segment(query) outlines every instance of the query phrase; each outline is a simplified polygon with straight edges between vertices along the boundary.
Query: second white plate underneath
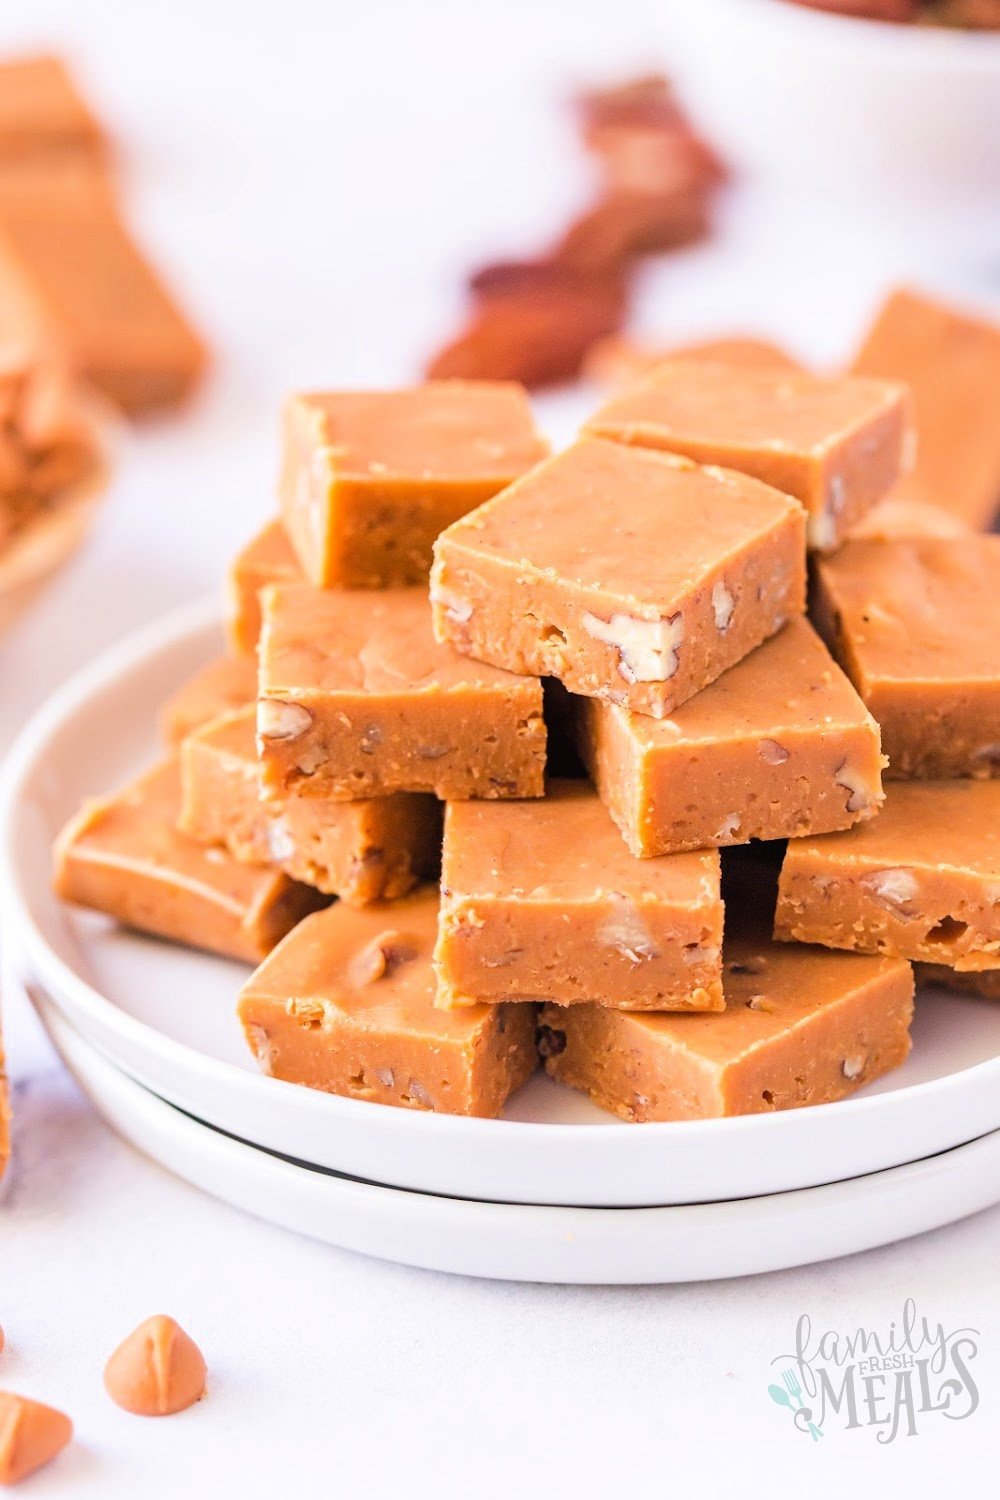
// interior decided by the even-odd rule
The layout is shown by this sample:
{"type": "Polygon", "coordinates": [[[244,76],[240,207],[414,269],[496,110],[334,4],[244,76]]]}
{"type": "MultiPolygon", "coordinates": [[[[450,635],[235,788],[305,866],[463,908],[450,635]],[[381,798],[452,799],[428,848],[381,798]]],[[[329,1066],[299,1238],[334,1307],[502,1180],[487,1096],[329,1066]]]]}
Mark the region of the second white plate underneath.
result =
{"type": "Polygon", "coordinates": [[[259,1217],[340,1247],[429,1269],[507,1280],[607,1284],[666,1283],[758,1274],[873,1248],[946,1224],[992,1204],[1000,1195],[1000,1131],[930,1159],[837,1184],[731,1202],[652,1208],[581,1208],[475,1202],[362,1183],[275,1156],[225,1135],[164,1103],[110,1064],[43,1000],[38,1008],[61,1055],[104,1118],[130,1142],[196,1186],[259,1217]]]}
{"type": "Polygon", "coordinates": [[[626,1126],[540,1076],[517,1095],[500,1121],[467,1120],[340,1098],[259,1076],[234,1017],[235,996],[247,972],[240,966],[119,931],[104,920],[60,906],[50,889],[50,850],[54,835],[82,797],[120,784],[156,754],[157,708],[183,678],[221,649],[221,632],[205,609],[161,623],[114,651],[57,694],[25,733],[9,762],[0,832],[0,867],[9,929],[23,951],[27,978],[46,992],[78,1031],[133,1078],[190,1114],[264,1148],[362,1179],[433,1193],[515,1203],[621,1206],[707,1202],[785,1191],[846,1179],[932,1155],[1000,1128],[1000,1007],[951,993],[927,994],[918,1001],[913,1054],[904,1067],[845,1102],[783,1113],[710,1121],[626,1126]]]}

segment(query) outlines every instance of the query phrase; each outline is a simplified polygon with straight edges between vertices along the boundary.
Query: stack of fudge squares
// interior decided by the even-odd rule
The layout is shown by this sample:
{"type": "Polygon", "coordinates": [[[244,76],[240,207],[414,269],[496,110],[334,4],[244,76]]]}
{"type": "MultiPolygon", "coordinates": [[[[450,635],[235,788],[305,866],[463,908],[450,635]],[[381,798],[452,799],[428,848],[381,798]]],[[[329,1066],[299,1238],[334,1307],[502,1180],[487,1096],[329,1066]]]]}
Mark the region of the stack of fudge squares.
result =
{"type": "Polygon", "coordinates": [[[517,385],[446,380],[403,391],[295,395],[285,409],[279,517],[242,551],[230,571],[230,655],[187,683],[163,714],[170,756],[123,794],[88,804],[59,839],[56,863],[59,892],[144,930],[260,964],[239,994],[238,1015],[260,1067],[276,1077],[362,1100],[490,1117],[538,1067],[629,1121],[707,1118],[835,1101],[888,1072],[908,1056],[916,960],[923,975],[1000,996],[1000,538],[976,533],[945,496],[913,493],[913,415],[921,390],[867,373],[822,378],[789,366],[687,359],[664,362],[598,410],[571,446],[551,456],[517,385]]]}

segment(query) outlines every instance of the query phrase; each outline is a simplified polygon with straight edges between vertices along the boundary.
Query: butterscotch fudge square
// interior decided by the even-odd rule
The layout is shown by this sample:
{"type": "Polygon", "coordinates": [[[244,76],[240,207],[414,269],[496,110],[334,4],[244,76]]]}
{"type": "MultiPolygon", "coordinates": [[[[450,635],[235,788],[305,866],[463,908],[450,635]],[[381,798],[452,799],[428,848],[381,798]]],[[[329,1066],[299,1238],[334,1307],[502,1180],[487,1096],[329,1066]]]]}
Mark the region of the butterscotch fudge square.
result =
{"type": "Polygon", "coordinates": [[[640,862],[629,853],[592,788],[580,781],[552,781],[542,802],[456,803],[447,808],[443,854],[441,918],[435,957],[439,981],[439,1002],[447,1006],[480,1000],[545,999],[560,1004],[587,1002],[646,1010],[717,1010],[722,1008],[721,953],[723,919],[719,855],[709,850],[640,862]]]}
{"type": "Polygon", "coordinates": [[[347,802],[292,796],[280,801],[263,801],[259,796],[254,706],[213,720],[183,742],[180,753],[183,797],[178,827],[199,841],[223,845],[241,862],[275,865],[294,878],[355,904],[399,897],[424,878],[436,875],[439,865],[441,816],[439,803],[433,797],[406,793],[347,802]]]}
{"type": "Polygon", "coordinates": [[[277,870],[238,863],[220,846],[205,847],[178,831],[181,780],[175,757],[150,770],[118,795],[88,801],[60,834],[54,852],[56,893],[64,899],[108,914],[127,927],[245,961],[257,962],[303,917],[328,899],[277,870]]]}
{"type": "Polygon", "coordinates": [[[588,438],[571,446],[449,529],[438,539],[431,588],[436,636],[470,656],[513,671],[555,676],[571,691],[663,718],[804,609],[805,514],[797,501],[741,474],[700,467],[685,459],[588,438]]]}
{"type": "Polygon", "coordinates": [[[236,654],[252,654],[256,652],[261,622],[259,595],[262,589],[271,584],[304,581],[302,571],[281,520],[269,522],[237,555],[230,567],[226,582],[226,627],[230,648],[236,654]]]}
{"type": "Polygon", "coordinates": [[[909,1054],[914,980],[909,964],[895,959],[831,953],[818,948],[782,946],[738,927],[738,917],[725,945],[725,1011],[717,1015],[640,1014],[593,1005],[542,1009],[538,1042],[550,1076],[587,1093],[595,1103],[629,1121],[667,1121],[764,1113],[840,1100],[901,1064],[909,1054]]]}
{"type": "Polygon", "coordinates": [[[634,856],[646,858],[684,850],[790,837],[845,828],[874,814],[882,800],[879,727],[804,617],[795,617],[779,632],[667,718],[658,720],[598,700],[566,695],[563,704],[575,732],[577,746],[604,801],[634,856]]]}
{"type": "Polygon", "coordinates": [[[826,379],[808,373],[710,362],[679,361],[658,366],[645,380],[608,402],[587,424],[587,432],[619,442],[682,454],[701,463],[722,465],[753,476],[800,499],[807,509],[810,548],[832,551],[908,466],[909,407],[905,387],[896,383],[847,377],[826,379]]]}
{"type": "Polygon", "coordinates": [[[261,595],[264,621],[260,646],[257,730],[263,792],[269,798],[298,794],[348,800],[400,792],[429,792],[446,799],[542,796],[546,740],[540,680],[474,662],[434,640],[426,591],[414,588],[381,591],[320,591],[301,585],[268,587],[261,595]]]}
{"type": "Polygon", "coordinates": [[[395,903],[355,908],[340,903],[303,922],[255,973],[241,991],[238,1012],[250,1046],[264,1071],[275,1077],[341,1095],[422,1110],[484,1117],[498,1116],[507,1098],[536,1069],[535,1028],[537,1008],[531,1005],[476,1006],[448,1012],[436,1007],[432,955],[438,916],[438,889],[425,887],[395,903]]]}
{"type": "Polygon", "coordinates": [[[283,519],[303,570],[313,585],[375,588],[419,582],[428,577],[433,540],[447,525],[497,492],[545,456],[549,448],[536,431],[524,388],[514,382],[436,381],[410,390],[316,393],[293,396],[286,405],[280,495],[283,519]]]}
{"type": "Polygon", "coordinates": [[[213,660],[187,680],[165,704],[160,713],[160,725],[164,740],[175,748],[189,735],[216,717],[254,703],[257,689],[257,673],[255,659],[246,656],[226,657],[213,660]]]}
{"type": "Polygon", "coordinates": [[[1000,428],[996,394],[1000,381],[1000,324],[960,311],[908,289],[898,289],[885,302],[854,361],[853,372],[869,377],[884,377],[905,382],[911,390],[916,416],[917,442],[915,467],[904,485],[907,497],[939,505],[974,528],[988,528],[1000,504],[1000,428]]]}
{"type": "Polygon", "coordinates": [[[815,942],[830,947],[885,954],[972,971],[1000,968],[1000,782],[945,781],[890,784],[880,816],[849,831],[789,842],[781,872],[774,935],[787,941],[815,942]]]}
{"type": "Polygon", "coordinates": [[[813,605],[814,619],[882,729],[890,778],[992,777],[1000,773],[1000,536],[970,536],[963,538],[911,538],[892,541],[855,541],[817,566],[813,605]]]}

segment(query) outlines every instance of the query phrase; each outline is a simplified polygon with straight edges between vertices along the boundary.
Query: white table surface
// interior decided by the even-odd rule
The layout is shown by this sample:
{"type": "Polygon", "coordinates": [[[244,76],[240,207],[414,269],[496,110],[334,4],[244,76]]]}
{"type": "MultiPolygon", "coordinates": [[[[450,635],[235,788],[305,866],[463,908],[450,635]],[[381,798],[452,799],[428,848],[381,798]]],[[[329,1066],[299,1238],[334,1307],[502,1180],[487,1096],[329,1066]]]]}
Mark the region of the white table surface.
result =
{"type": "MultiPolygon", "coordinates": [[[[77,1421],[78,1443],[30,1487],[33,1495],[346,1495],[360,1490],[374,1496],[725,1493],[840,1495],[846,1482],[935,1494],[943,1478],[986,1464],[1000,1410],[999,1208],[920,1239],[835,1263],[743,1281],[637,1290],[490,1284],[423,1273],[334,1251],[246,1218],[178,1182],[105,1129],[56,1062],[21,998],[7,993],[4,1020],[14,1089],[16,1153],[0,1215],[0,1384],[63,1406],[77,1421]],[[888,1325],[908,1295],[934,1321],[979,1329],[981,1409],[966,1422],[926,1417],[918,1436],[881,1448],[873,1431],[832,1429],[818,1446],[800,1437],[767,1396],[771,1358],[789,1346],[798,1315],[840,1330],[888,1325]],[[182,1418],[150,1424],[118,1412],[100,1389],[102,1360],[122,1335],[154,1310],[175,1314],[201,1343],[211,1367],[211,1398],[182,1418]]],[[[412,3],[131,4],[126,0],[6,0],[0,15],[0,48],[55,43],[71,52],[124,144],[131,215],[219,351],[215,376],[191,413],[129,435],[108,510],[87,549],[0,646],[0,746],[60,679],[139,622],[217,586],[225,558],[270,510],[278,399],[292,385],[405,381],[457,313],[460,270],[479,259],[530,247],[585,188],[560,98],[569,83],[669,62],[670,4],[412,3]]],[[[884,286],[907,272],[975,294],[956,266],[921,263],[916,245],[882,226],[846,225],[831,205],[770,203],[746,185],[729,203],[718,240],[649,271],[637,321],[670,336],[754,326],[821,360],[843,355],[884,286]]],[[[558,437],[585,401],[580,395],[544,404],[543,418],[558,437]]]]}

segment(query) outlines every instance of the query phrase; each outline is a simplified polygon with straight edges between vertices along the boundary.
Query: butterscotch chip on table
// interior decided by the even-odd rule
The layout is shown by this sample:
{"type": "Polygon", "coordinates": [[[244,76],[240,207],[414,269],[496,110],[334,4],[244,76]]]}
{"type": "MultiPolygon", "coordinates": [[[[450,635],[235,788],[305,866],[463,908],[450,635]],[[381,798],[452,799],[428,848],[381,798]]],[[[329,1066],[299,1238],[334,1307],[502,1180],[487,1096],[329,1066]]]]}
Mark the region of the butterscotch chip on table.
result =
{"type": "Polygon", "coordinates": [[[741,474],[699,467],[685,459],[585,437],[445,532],[436,543],[431,589],[436,636],[471,657],[516,672],[558,677],[569,690],[661,718],[703,688],[804,608],[805,514],[797,501],[741,474]]]}
{"type": "Polygon", "coordinates": [[[255,658],[246,656],[226,656],[210,662],[184,683],[162,708],[160,716],[162,734],[168,745],[177,746],[189,735],[214,719],[255,702],[257,689],[257,671],[255,658]]]}
{"type": "Polygon", "coordinates": [[[269,523],[239,552],[231,565],[227,578],[227,606],[226,629],[230,648],[237,654],[253,654],[256,650],[260,633],[261,617],[259,594],[269,584],[303,582],[303,573],[282,522],[277,520],[269,523]]]}
{"type": "Polygon", "coordinates": [[[585,426],[591,434],[630,445],[677,453],[703,464],[719,465],[742,472],[800,499],[808,513],[808,538],[811,549],[833,551],[867,511],[884,496],[909,465],[909,407],[905,387],[892,382],[849,378],[826,379],[803,372],[683,360],[659,365],[644,380],[607,402],[585,426]]]}
{"type": "Polygon", "coordinates": [[[11,59],[0,64],[0,162],[68,152],[102,155],[108,147],[102,128],[83,99],[65,63],[58,56],[42,54],[11,59]]]}
{"type": "Polygon", "coordinates": [[[0,177],[0,285],[3,289],[2,331],[8,336],[47,346],[127,412],[136,414],[177,403],[189,393],[207,361],[201,341],[130,234],[118,212],[107,177],[97,167],[74,160],[49,168],[5,169],[0,177]]]}
{"type": "Polygon", "coordinates": [[[586,377],[601,385],[616,389],[624,389],[636,383],[665,361],[709,361],[730,365],[799,370],[803,367],[794,357],[771,341],[749,336],[712,339],[680,346],[639,342],[625,336],[612,335],[596,344],[588,354],[584,369],[586,377]]]}
{"type": "Polygon", "coordinates": [[[182,801],[179,828],[199,841],[224,845],[234,857],[245,863],[275,865],[295,879],[356,904],[398,897],[438,871],[441,830],[440,805],[434,797],[405,793],[346,802],[291,796],[281,801],[262,801],[259,795],[254,706],[212,721],[186,739],[181,748],[182,801]]]}
{"type": "Polygon", "coordinates": [[[971,535],[960,539],[920,538],[851,541],[835,557],[821,560],[816,569],[812,617],[881,727],[890,778],[992,777],[1000,773],[1000,537],[971,535]]]}
{"type": "Polygon", "coordinates": [[[445,380],[397,391],[312,393],[292,396],[285,409],[282,469],[279,488],[283,520],[308,581],[319,587],[381,587],[422,582],[430,570],[433,540],[447,525],[493,495],[547,454],[548,446],[536,431],[524,388],[513,382],[445,380]]]}
{"type": "Polygon", "coordinates": [[[882,801],[879,727],[804,617],[795,617],[779,632],[667,718],[658,720],[597,700],[571,696],[565,702],[580,754],[633,855],[644,858],[715,845],[743,844],[752,839],[775,839],[845,828],[874,814],[882,801]]]}
{"type": "Polygon", "coordinates": [[[69,1444],[73,1436],[73,1423],[64,1413],[41,1403],[11,1392],[0,1391],[0,1484],[7,1486],[17,1484],[49,1463],[69,1444]]]}
{"type": "Polygon", "coordinates": [[[972,316],[913,291],[900,288],[887,299],[855,359],[853,372],[868,377],[883,377],[906,382],[912,391],[917,433],[916,462],[906,486],[907,496],[940,505],[975,528],[988,529],[1000,502],[1000,325],[972,316]]]}
{"type": "Polygon", "coordinates": [[[117,1405],[135,1415],[150,1416],[172,1415],[191,1407],[204,1396],[207,1374],[205,1360],[196,1344],[173,1318],[156,1314],[142,1323],[121,1343],[108,1360],[104,1372],[105,1390],[117,1405]]]}
{"type": "MultiPolygon", "coordinates": [[[[831,953],[815,948],[785,948],[753,931],[727,931],[724,972],[725,1011],[714,1015],[643,1014],[593,1006],[542,1009],[538,1042],[550,1076],[587,1093],[594,1102],[629,1121],[666,1121],[764,1113],[839,1100],[901,1064],[909,1053],[914,983],[910,965],[898,960],[831,953]]],[[[727,929],[740,919],[727,911],[727,929]]]]}
{"type": "Polygon", "coordinates": [[[249,1043],[263,1070],[275,1077],[333,1093],[382,1103],[462,1115],[497,1116],[510,1094],[536,1070],[535,1005],[476,1005],[448,1011],[436,1008],[432,957],[438,917],[438,889],[425,887],[395,903],[358,908],[339,904],[304,921],[259,968],[241,991],[238,1012],[249,1043]]]}
{"type": "Polygon", "coordinates": [[[539,797],[543,792],[546,739],[540,680],[472,661],[434,639],[425,590],[327,591],[292,585],[270,587],[261,594],[264,622],[260,645],[257,731],[263,793],[268,799],[293,793],[347,800],[405,792],[426,792],[445,799],[539,797]]]}
{"type": "Polygon", "coordinates": [[[448,1006],[487,1001],[546,999],[561,1005],[589,1002],[643,1010],[718,1010],[723,1007],[721,957],[723,917],[719,855],[713,850],[639,862],[628,852],[595,792],[581,781],[552,781],[542,802],[452,803],[446,811],[439,934],[435,953],[440,1003],[448,1006]]]}
{"type": "Polygon", "coordinates": [[[126,927],[244,961],[257,963],[300,919],[327,901],[320,893],[274,869],[241,864],[219,846],[204,846],[176,830],[180,807],[180,780],[177,762],[173,758],[153,768],[118,795],[89,801],[60,834],[54,850],[54,887],[62,899],[106,913],[126,927]]]}
{"type": "Polygon", "coordinates": [[[880,816],[849,831],[789,842],[781,870],[775,925],[776,938],[947,965],[959,971],[1000,970],[1000,782],[941,781],[891,783],[880,816]]]}

